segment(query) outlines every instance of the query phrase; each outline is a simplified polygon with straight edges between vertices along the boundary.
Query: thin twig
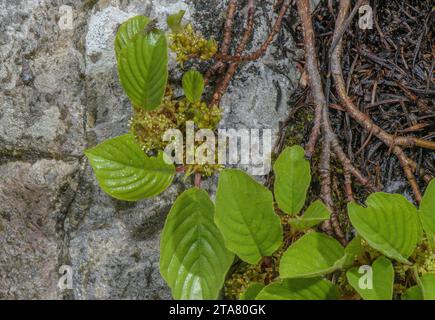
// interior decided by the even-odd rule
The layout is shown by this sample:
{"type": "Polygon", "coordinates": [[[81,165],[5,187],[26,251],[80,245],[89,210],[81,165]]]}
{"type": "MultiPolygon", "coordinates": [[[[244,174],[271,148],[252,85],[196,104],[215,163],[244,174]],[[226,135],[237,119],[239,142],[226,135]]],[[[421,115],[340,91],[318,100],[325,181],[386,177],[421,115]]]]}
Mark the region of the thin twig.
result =
{"type": "MultiPolygon", "coordinates": [[[[226,19],[224,27],[224,33],[222,45],[221,49],[221,53],[225,55],[229,53],[230,48],[232,39],[232,33],[233,29],[234,19],[237,9],[237,0],[230,0],[228,6],[226,19]]],[[[211,69],[215,69],[217,73],[221,73],[224,71],[225,65],[222,61],[217,61],[216,65],[211,69]]]]}
{"type": "Polygon", "coordinates": [[[347,243],[339,222],[337,213],[333,209],[333,204],[331,187],[330,166],[330,149],[332,148],[346,170],[353,173],[364,185],[372,185],[369,179],[365,178],[351,163],[343,151],[335,134],[332,129],[329,118],[329,110],[326,98],[323,90],[321,77],[319,72],[317,56],[315,48],[315,40],[311,17],[309,0],[297,0],[298,13],[302,23],[306,62],[305,67],[309,78],[312,95],[317,111],[321,116],[321,126],[323,133],[323,141],[320,164],[319,165],[319,173],[321,180],[321,196],[327,206],[332,211],[331,220],[322,225],[328,233],[333,230],[338,239],[343,243],[347,243]]]}
{"type": "MultiPolygon", "coordinates": [[[[229,66],[223,78],[219,81],[212,98],[211,105],[219,105],[222,97],[224,93],[227,89],[231,80],[237,69],[240,63],[236,62],[232,62],[229,66]]],[[[236,50],[237,54],[242,54],[245,49],[250,38],[253,32],[254,19],[255,9],[255,0],[248,0],[248,12],[247,23],[241,40],[236,50]]]]}
{"type": "Polygon", "coordinates": [[[253,61],[258,60],[261,56],[265,54],[268,48],[278,33],[280,31],[283,19],[290,5],[290,0],[285,0],[281,8],[277,18],[274,25],[265,42],[261,46],[261,47],[254,52],[250,54],[244,55],[242,56],[240,52],[234,56],[228,55],[222,52],[216,55],[218,59],[223,61],[242,62],[253,61]]]}
{"type": "MultiPolygon", "coordinates": [[[[320,134],[320,129],[323,107],[326,107],[326,100],[322,86],[322,82],[319,71],[317,56],[315,48],[315,44],[314,33],[312,25],[309,4],[308,0],[298,0],[297,3],[299,15],[302,23],[305,51],[306,68],[309,79],[312,94],[316,107],[316,117],[320,117],[317,125],[317,120],[315,120],[315,126],[319,125],[318,134],[317,132],[317,128],[313,128],[314,133],[311,134],[310,140],[317,141],[320,134]]],[[[327,107],[325,110],[322,125],[325,135],[328,135],[331,147],[337,157],[342,164],[363,186],[368,188],[373,191],[377,189],[369,179],[362,174],[358,169],[354,167],[349,159],[344,152],[337,137],[333,131],[330,122],[327,107]]],[[[316,143],[311,142],[307,143],[315,146],[316,143]]]]}
{"type": "Polygon", "coordinates": [[[331,70],[334,80],[337,93],[342,104],[350,116],[369,132],[370,132],[386,144],[397,157],[413,190],[417,202],[421,202],[421,194],[413,172],[416,170],[417,166],[415,162],[407,157],[401,148],[397,144],[398,139],[385,131],[374,123],[370,117],[359,110],[347,94],[341,67],[342,38],[342,34],[344,34],[342,25],[344,16],[345,18],[350,5],[350,0],[340,0],[340,7],[335,29],[333,42],[337,42],[337,45],[331,54],[331,70]]]}

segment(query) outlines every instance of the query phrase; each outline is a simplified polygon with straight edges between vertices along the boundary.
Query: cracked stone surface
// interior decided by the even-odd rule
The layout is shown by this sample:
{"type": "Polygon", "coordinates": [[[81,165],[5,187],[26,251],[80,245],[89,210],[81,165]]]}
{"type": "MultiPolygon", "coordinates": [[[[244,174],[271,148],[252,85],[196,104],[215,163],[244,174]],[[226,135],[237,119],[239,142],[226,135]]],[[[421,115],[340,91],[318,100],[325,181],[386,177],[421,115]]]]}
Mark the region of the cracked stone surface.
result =
{"type": "Polygon", "coordinates": [[[56,287],[57,283],[58,249],[59,234],[57,230],[57,224],[71,201],[72,190],[66,191],[74,186],[75,178],[78,168],[77,162],[68,162],[42,159],[33,163],[18,161],[9,162],[0,166],[0,174],[2,178],[0,186],[0,298],[13,299],[54,299],[59,297],[56,287]]]}
{"type": "MultiPolygon", "coordinates": [[[[226,1],[214,0],[179,1],[175,0],[88,0],[84,1],[50,0],[0,0],[0,298],[13,299],[170,299],[170,292],[159,274],[158,268],[160,232],[171,204],[179,193],[188,187],[182,181],[178,181],[161,195],[153,199],[130,203],[114,200],[100,190],[90,167],[83,154],[85,148],[126,132],[131,114],[131,107],[119,84],[115,63],[113,44],[115,33],[120,23],[135,15],[142,14],[157,19],[159,26],[165,27],[166,14],[186,10],[186,18],[207,36],[219,37],[225,15],[226,1]],[[70,265],[73,271],[73,289],[61,291],[57,286],[59,275],[58,270],[61,265],[70,265]],[[73,26],[71,30],[58,27],[63,14],[62,5],[72,6],[73,26]]],[[[287,115],[288,98],[299,78],[293,61],[298,52],[289,33],[285,29],[261,61],[244,64],[239,70],[222,102],[224,117],[221,126],[228,128],[276,128],[287,115]]],[[[258,47],[267,36],[269,26],[271,1],[262,1],[256,16],[256,30],[251,49],[258,47]]],[[[181,73],[171,61],[171,79],[177,78],[181,73]]],[[[214,193],[216,178],[205,183],[207,189],[214,193]]],[[[236,36],[243,27],[243,11],[238,18],[236,36]]]]}

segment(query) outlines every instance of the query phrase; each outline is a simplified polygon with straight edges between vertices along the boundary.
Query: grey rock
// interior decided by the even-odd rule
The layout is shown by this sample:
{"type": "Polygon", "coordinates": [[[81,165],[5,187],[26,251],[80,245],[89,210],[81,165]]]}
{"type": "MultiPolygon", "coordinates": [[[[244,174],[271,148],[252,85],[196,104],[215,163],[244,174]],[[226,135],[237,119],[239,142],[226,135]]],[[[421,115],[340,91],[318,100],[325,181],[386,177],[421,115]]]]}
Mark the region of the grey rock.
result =
{"type": "MultiPolygon", "coordinates": [[[[265,55],[255,62],[248,63],[240,67],[231,85],[222,100],[222,106],[224,110],[224,118],[220,126],[228,128],[239,128],[272,129],[276,133],[280,122],[288,116],[288,103],[289,94],[294,90],[300,76],[294,63],[294,56],[284,48],[295,48],[292,37],[284,30],[280,36],[269,48],[265,55]]],[[[269,28],[264,16],[258,12],[251,52],[260,47],[267,37],[269,28]]],[[[265,10],[270,11],[270,5],[263,4],[265,10]]],[[[266,17],[273,20],[273,16],[266,17]]]]}
{"type": "Polygon", "coordinates": [[[64,208],[68,206],[68,198],[66,190],[73,184],[78,167],[77,163],[67,163],[62,161],[48,160],[40,160],[34,163],[20,162],[10,162],[0,166],[0,174],[2,178],[0,182],[0,299],[56,299],[60,297],[57,287],[59,262],[57,249],[59,238],[56,230],[58,221],[62,219],[64,208]]]}
{"type": "Polygon", "coordinates": [[[86,14],[75,9],[74,30],[62,30],[56,20],[61,16],[60,7],[65,1],[43,1],[24,0],[20,1],[0,1],[0,32],[2,39],[0,43],[0,62],[2,66],[0,80],[0,143],[3,155],[29,152],[56,155],[68,155],[77,156],[81,155],[85,145],[84,116],[84,81],[85,67],[81,50],[81,39],[86,14]]]}
{"type": "Polygon", "coordinates": [[[65,222],[65,230],[71,240],[67,243],[68,259],[67,264],[71,265],[74,271],[74,284],[73,297],[77,299],[166,299],[170,297],[168,289],[159,275],[158,267],[159,249],[159,237],[166,215],[177,195],[181,190],[177,184],[172,185],[163,195],[153,199],[132,203],[115,200],[102,192],[96,182],[90,167],[87,167],[78,190],[75,200],[72,204],[65,222]]]}

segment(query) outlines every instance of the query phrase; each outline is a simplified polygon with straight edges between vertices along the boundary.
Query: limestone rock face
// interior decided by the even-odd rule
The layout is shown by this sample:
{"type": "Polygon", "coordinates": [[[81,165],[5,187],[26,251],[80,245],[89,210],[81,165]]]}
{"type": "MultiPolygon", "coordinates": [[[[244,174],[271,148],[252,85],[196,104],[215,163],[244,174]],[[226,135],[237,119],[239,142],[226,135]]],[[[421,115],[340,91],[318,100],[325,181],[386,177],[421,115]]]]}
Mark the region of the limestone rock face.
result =
{"type": "Polygon", "coordinates": [[[0,297],[4,299],[54,299],[59,297],[57,289],[59,256],[58,243],[63,235],[57,232],[57,223],[62,220],[62,216],[71,202],[78,169],[77,163],[42,159],[33,163],[18,161],[12,161],[0,166],[0,175],[2,179],[0,185],[0,297]]]}
{"type": "MultiPolygon", "coordinates": [[[[159,26],[165,28],[166,14],[186,10],[186,18],[207,36],[219,38],[225,17],[226,1],[214,0],[179,1],[173,0],[88,0],[84,1],[46,0],[0,0],[0,298],[13,299],[170,299],[170,292],[159,274],[158,268],[160,232],[172,202],[187,186],[179,180],[158,198],[132,203],[114,200],[100,190],[88,162],[83,156],[84,149],[126,132],[131,114],[131,106],[119,84],[115,62],[113,43],[118,24],[135,15],[142,14],[157,19],[159,26]],[[73,273],[72,290],[58,289],[59,267],[69,265],[73,273]]],[[[276,129],[288,112],[287,99],[299,78],[293,61],[298,52],[288,31],[291,26],[286,26],[277,41],[259,61],[242,65],[223,100],[224,118],[220,127],[231,128],[276,129]]],[[[271,17],[269,13],[273,1],[259,1],[252,50],[258,47],[267,37],[271,17]]],[[[238,18],[235,35],[240,36],[244,19],[242,11],[238,18]]],[[[181,73],[171,61],[171,79],[177,78],[181,73]]],[[[214,178],[204,184],[212,193],[216,182],[214,178]]]]}

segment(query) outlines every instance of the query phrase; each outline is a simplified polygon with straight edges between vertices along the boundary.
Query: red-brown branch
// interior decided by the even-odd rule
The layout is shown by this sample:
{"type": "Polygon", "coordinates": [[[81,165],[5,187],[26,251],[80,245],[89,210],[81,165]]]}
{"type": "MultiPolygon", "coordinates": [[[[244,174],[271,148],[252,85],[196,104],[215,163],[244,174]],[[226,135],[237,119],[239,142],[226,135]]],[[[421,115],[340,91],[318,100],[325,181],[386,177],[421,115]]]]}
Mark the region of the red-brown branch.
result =
{"type": "MultiPolygon", "coordinates": [[[[239,65],[239,62],[232,62],[229,66],[226,73],[223,77],[218,83],[212,98],[211,105],[219,105],[222,97],[224,93],[227,89],[231,80],[235,73],[239,65]]],[[[247,21],[244,32],[236,51],[237,54],[242,54],[246,47],[250,37],[251,37],[253,31],[255,8],[255,0],[248,0],[248,14],[247,21]]]]}
{"type": "Polygon", "coordinates": [[[319,167],[319,172],[321,180],[321,196],[325,203],[332,212],[331,220],[327,222],[323,225],[327,232],[333,231],[337,237],[342,243],[346,242],[345,237],[340,225],[337,213],[333,209],[333,203],[331,187],[330,166],[330,153],[332,148],[337,157],[341,162],[346,171],[352,173],[363,185],[368,186],[372,189],[375,189],[370,180],[362,175],[352,164],[342,149],[330,123],[329,114],[329,110],[323,89],[321,76],[319,71],[317,55],[315,47],[315,38],[312,23],[310,5],[309,0],[297,0],[298,13],[302,24],[306,62],[305,66],[308,76],[312,95],[316,108],[316,114],[315,127],[311,136],[307,151],[312,152],[311,148],[315,145],[320,133],[320,127],[323,133],[323,143],[321,157],[319,167]]]}
{"type": "Polygon", "coordinates": [[[301,20],[303,32],[305,52],[305,66],[310,83],[311,91],[316,107],[314,127],[306,149],[309,157],[313,152],[320,133],[320,127],[322,127],[325,135],[328,139],[332,149],[344,168],[349,172],[364,186],[373,191],[377,190],[373,183],[356,168],[352,164],[350,160],[344,152],[337,137],[333,131],[329,118],[329,112],[326,106],[326,99],[323,90],[321,77],[319,72],[318,61],[315,46],[315,38],[311,20],[309,0],[298,0],[297,3],[299,16],[301,20]]]}
{"type": "Polygon", "coordinates": [[[226,54],[228,54],[230,48],[232,37],[232,33],[234,21],[235,14],[237,9],[237,0],[230,0],[228,5],[227,12],[226,20],[225,22],[223,36],[223,40],[221,49],[221,53],[225,55],[226,54]]]}
{"type": "MultiPolygon", "coordinates": [[[[228,5],[226,21],[224,27],[224,33],[222,45],[220,52],[226,56],[229,52],[231,44],[234,19],[237,9],[237,0],[230,0],[228,5]]],[[[217,61],[215,66],[211,69],[214,69],[216,73],[221,73],[224,71],[225,65],[222,61],[217,61]]]]}
{"type": "Polygon", "coordinates": [[[290,5],[290,0],[285,0],[281,8],[277,18],[265,42],[261,46],[261,47],[254,52],[250,54],[244,55],[242,57],[242,53],[238,53],[234,56],[228,55],[223,52],[216,55],[217,59],[224,61],[240,62],[253,61],[258,60],[261,56],[265,54],[268,48],[276,36],[280,31],[283,19],[290,5]]]}

